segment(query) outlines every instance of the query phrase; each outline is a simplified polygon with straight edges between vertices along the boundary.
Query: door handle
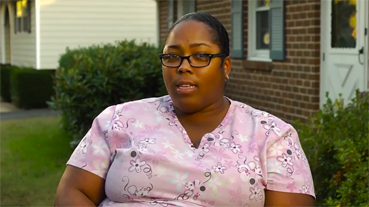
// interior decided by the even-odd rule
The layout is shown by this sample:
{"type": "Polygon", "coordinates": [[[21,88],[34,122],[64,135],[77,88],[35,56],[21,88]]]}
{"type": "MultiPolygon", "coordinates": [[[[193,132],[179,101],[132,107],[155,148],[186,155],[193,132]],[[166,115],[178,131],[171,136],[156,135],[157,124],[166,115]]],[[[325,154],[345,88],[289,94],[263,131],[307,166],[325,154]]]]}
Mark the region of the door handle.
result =
{"type": "Polygon", "coordinates": [[[364,47],[362,47],[358,52],[358,59],[360,64],[363,65],[364,65],[364,62],[361,61],[361,55],[364,54],[364,47]]]}
{"type": "Polygon", "coordinates": [[[363,47],[359,50],[359,54],[363,54],[364,52],[364,47],[363,47]]]}

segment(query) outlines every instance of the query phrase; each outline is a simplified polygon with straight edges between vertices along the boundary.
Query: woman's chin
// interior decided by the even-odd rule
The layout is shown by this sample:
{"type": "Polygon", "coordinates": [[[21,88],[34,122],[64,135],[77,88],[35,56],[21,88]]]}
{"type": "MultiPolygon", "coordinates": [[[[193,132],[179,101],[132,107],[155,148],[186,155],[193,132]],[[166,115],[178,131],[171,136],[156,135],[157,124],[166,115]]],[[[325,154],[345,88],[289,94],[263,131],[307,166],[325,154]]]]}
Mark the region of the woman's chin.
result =
{"type": "Polygon", "coordinates": [[[175,110],[179,110],[179,112],[187,114],[192,114],[197,112],[201,110],[202,109],[200,100],[199,102],[194,99],[184,98],[178,99],[178,98],[175,100],[172,99],[174,106],[177,109],[175,110]]]}

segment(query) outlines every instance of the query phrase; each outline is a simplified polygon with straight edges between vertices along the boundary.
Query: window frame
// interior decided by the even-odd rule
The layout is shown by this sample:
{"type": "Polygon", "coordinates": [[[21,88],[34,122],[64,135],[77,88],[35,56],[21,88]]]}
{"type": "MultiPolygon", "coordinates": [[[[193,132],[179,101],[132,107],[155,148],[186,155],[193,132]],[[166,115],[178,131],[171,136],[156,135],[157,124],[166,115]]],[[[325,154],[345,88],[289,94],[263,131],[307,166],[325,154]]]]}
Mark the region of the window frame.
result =
{"type": "Polygon", "coordinates": [[[185,12],[184,9],[185,11],[185,4],[186,4],[184,0],[178,0],[177,3],[177,16],[178,18],[182,17],[185,12]]]}
{"type": "Polygon", "coordinates": [[[180,18],[185,14],[189,13],[197,11],[196,10],[196,0],[177,0],[177,17],[180,18]]]}
{"type": "Polygon", "coordinates": [[[15,20],[14,29],[15,33],[31,33],[31,6],[31,2],[30,0],[26,0],[27,3],[25,8],[26,14],[23,14],[22,12],[22,16],[19,17],[17,16],[18,12],[18,5],[17,7],[18,2],[22,2],[24,0],[17,0],[19,1],[15,1],[15,15],[14,22],[15,20]],[[26,27],[25,24],[28,24],[27,28],[24,27],[26,27]]]}
{"type": "MultiPolygon", "coordinates": [[[[270,57],[270,49],[267,49],[259,50],[255,47],[257,47],[256,39],[257,40],[256,34],[257,28],[257,12],[260,11],[269,11],[269,16],[270,14],[270,7],[258,7],[258,0],[253,0],[248,2],[248,51],[247,60],[251,61],[268,62],[272,62],[272,60],[270,57]]],[[[269,33],[270,35],[270,30],[269,33]]]]}
{"type": "Polygon", "coordinates": [[[168,32],[170,28],[174,22],[174,0],[167,0],[167,30],[168,32]]]}

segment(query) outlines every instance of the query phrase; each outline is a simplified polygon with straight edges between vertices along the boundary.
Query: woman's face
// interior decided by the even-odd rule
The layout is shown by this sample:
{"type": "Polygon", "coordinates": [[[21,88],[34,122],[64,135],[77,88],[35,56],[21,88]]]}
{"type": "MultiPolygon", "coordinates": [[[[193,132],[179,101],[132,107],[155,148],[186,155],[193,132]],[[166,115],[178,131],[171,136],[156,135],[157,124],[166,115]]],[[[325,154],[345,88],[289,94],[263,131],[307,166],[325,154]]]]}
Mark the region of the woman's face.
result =
{"type": "MultiPolygon", "coordinates": [[[[178,67],[172,67],[162,66],[162,71],[166,88],[173,101],[174,105],[181,111],[187,113],[193,113],[204,109],[219,101],[223,101],[223,94],[225,78],[230,72],[231,66],[229,57],[225,57],[223,63],[221,57],[212,57],[208,66],[200,67],[192,67],[185,58],[178,67]]],[[[174,27],[168,36],[165,46],[163,50],[163,54],[172,54],[176,57],[175,55],[186,56],[197,54],[197,57],[201,63],[202,54],[218,54],[221,52],[219,46],[213,42],[212,31],[210,27],[203,23],[197,21],[189,20],[180,23],[174,27]]],[[[196,62],[194,57],[193,62],[196,62]]]]}

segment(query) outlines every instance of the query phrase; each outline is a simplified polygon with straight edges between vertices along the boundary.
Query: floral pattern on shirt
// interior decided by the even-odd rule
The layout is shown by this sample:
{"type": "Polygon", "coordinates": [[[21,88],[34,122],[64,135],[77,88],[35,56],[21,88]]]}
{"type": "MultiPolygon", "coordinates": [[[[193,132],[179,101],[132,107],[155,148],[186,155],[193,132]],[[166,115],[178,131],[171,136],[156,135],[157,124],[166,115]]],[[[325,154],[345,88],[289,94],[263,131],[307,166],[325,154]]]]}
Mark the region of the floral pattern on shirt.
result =
{"type": "Polygon", "coordinates": [[[134,101],[109,107],[96,117],[90,129],[73,153],[67,164],[84,169],[105,179],[106,192],[107,198],[99,205],[104,207],[133,206],[263,206],[265,199],[265,189],[283,192],[308,194],[315,197],[313,182],[308,161],[301,146],[296,130],[289,124],[266,112],[255,109],[245,104],[230,99],[231,105],[224,119],[214,131],[206,133],[203,137],[198,148],[194,147],[186,131],[178,120],[174,112],[173,104],[169,96],[134,101]]]}

